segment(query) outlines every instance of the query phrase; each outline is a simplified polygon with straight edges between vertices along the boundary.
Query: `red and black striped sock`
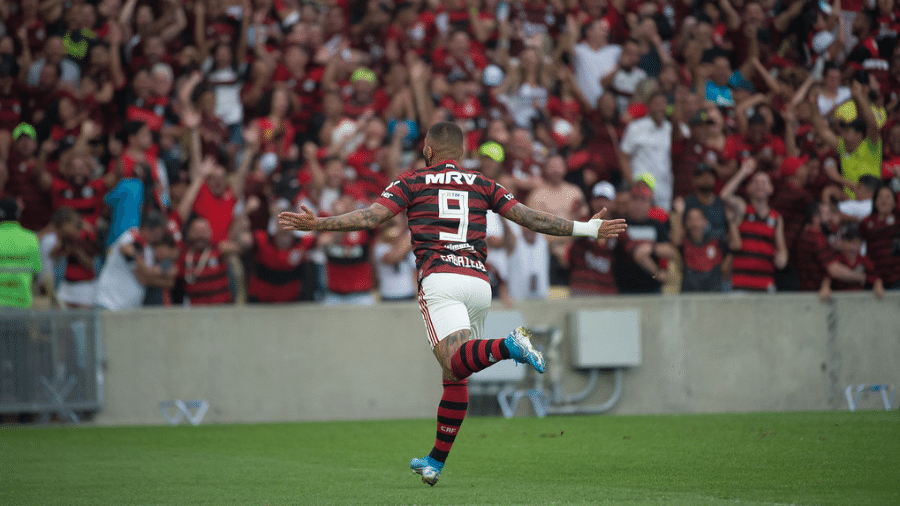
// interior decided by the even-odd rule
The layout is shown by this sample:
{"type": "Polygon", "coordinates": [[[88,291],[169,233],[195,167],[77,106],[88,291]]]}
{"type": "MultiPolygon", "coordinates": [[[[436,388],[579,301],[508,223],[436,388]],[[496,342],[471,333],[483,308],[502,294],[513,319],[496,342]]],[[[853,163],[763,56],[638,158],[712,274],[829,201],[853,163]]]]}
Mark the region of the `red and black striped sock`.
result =
{"type": "Polygon", "coordinates": [[[437,416],[437,429],[435,445],[430,453],[431,458],[441,463],[445,462],[456,436],[465,417],[468,404],[468,395],[467,380],[457,382],[443,381],[443,394],[439,406],[437,416]]]}
{"type": "Polygon", "coordinates": [[[451,358],[451,366],[453,374],[458,380],[462,380],[474,373],[483,370],[501,360],[510,358],[510,354],[502,339],[494,339],[488,340],[479,339],[466,341],[451,358]]]}

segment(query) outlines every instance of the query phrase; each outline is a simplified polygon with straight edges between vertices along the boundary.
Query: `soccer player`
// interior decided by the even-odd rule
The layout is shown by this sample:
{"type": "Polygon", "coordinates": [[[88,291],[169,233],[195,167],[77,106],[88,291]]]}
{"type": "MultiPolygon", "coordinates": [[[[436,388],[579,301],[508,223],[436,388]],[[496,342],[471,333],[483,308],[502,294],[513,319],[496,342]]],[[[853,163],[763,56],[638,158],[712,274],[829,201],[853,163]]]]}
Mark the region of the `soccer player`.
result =
{"type": "Polygon", "coordinates": [[[429,456],[411,461],[410,468],[432,487],[437,481],[466,412],[468,401],[467,377],[501,360],[510,359],[529,364],[542,374],[545,368],[544,359],[531,345],[528,332],[521,326],[504,339],[483,339],[483,326],[491,301],[491,291],[484,263],[486,255],[486,212],[491,210],[520,225],[545,234],[583,236],[601,239],[616,237],[627,228],[624,220],[602,220],[605,209],[586,222],[576,222],[532,209],[520,203],[500,185],[480,173],[461,168],[457,162],[464,155],[462,130],[454,123],[441,122],[432,126],[426,135],[423,152],[428,167],[408,172],[392,183],[370,207],[327,218],[320,218],[303,205],[301,213],[284,212],[279,215],[280,226],[293,230],[348,231],[372,229],[386,222],[401,211],[406,210],[418,269],[420,307],[434,354],[443,369],[443,393],[438,410],[437,437],[429,456]]]}

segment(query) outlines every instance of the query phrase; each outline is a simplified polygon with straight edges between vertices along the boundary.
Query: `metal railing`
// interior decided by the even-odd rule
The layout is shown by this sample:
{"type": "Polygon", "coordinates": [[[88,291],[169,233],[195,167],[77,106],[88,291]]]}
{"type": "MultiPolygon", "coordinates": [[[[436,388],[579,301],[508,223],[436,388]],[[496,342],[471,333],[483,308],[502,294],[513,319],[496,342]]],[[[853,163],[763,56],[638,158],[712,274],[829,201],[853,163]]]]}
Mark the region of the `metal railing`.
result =
{"type": "Polygon", "coordinates": [[[100,410],[103,402],[103,350],[100,320],[96,311],[91,310],[43,311],[0,308],[0,414],[20,414],[31,413],[40,415],[37,421],[46,423],[55,415],[66,421],[77,423],[84,417],[100,410]]]}

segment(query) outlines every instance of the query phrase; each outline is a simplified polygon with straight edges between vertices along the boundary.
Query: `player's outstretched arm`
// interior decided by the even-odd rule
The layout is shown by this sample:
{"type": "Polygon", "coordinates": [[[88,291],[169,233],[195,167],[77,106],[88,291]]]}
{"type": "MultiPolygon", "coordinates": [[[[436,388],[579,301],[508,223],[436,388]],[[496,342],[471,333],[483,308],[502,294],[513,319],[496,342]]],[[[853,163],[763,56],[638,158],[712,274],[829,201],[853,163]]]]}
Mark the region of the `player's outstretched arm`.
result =
{"type": "Polygon", "coordinates": [[[283,212],[278,215],[279,226],[286,230],[307,231],[331,231],[346,232],[373,229],[391,219],[395,215],[389,208],[374,202],[370,207],[331,217],[323,218],[317,217],[306,205],[301,205],[302,213],[283,212]]]}
{"type": "Polygon", "coordinates": [[[504,217],[522,226],[541,233],[557,236],[580,236],[595,237],[599,239],[614,238],[626,230],[627,226],[624,219],[602,220],[607,211],[605,207],[588,222],[576,222],[544,212],[533,209],[520,203],[518,203],[507,211],[504,217]]]}

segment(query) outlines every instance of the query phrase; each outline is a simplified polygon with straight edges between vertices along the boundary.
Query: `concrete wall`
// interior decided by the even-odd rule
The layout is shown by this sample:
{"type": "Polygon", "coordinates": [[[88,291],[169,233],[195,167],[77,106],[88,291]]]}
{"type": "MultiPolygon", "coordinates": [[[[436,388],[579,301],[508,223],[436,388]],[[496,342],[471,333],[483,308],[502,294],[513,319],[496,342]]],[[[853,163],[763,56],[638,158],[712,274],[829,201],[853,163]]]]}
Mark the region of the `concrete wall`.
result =
{"type": "MultiPolygon", "coordinates": [[[[204,423],[342,419],[433,418],[440,395],[440,371],[430,351],[416,303],[402,303],[363,308],[314,306],[165,309],[102,314],[107,359],[105,409],[94,418],[98,424],[165,423],[157,404],[167,399],[206,399],[212,404],[204,423]]],[[[619,297],[524,303],[517,307],[531,324],[565,326],[567,313],[581,309],[636,308],[641,311],[643,365],[626,371],[623,397],[612,413],[646,413],[847,409],[842,390],[850,383],[886,382],[900,385],[900,294],[894,293],[877,302],[869,293],[838,295],[833,305],[822,304],[811,294],[619,297]]],[[[566,368],[562,383],[567,393],[582,389],[586,374],[566,368]]],[[[611,391],[611,376],[605,374],[600,387],[584,404],[601,403],[611,391]]],[[[516,414],[532,413],[523,402],[516,414]]],[[[863,399],[862,408],[881,405],[863,399]]]]}

